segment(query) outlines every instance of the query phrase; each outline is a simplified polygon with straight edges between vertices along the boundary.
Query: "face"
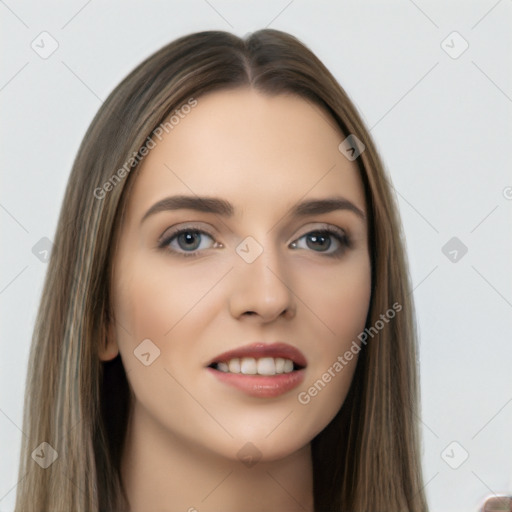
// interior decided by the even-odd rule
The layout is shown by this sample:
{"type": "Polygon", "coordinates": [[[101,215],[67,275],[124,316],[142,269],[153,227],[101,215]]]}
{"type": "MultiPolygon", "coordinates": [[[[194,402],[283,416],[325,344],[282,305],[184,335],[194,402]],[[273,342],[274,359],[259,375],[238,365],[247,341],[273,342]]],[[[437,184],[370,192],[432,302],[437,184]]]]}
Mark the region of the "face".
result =
{"type": "Polygon", "coordinates": [[[364,328],[370,301],[371,275],[364,190],[355,164],[344,157],[337,148],[345,137],[326,113],[305,99],[287,95],[267,96],[248,88],[210,93],[197,99],[197,105],[158,141],[142,163],[129,198],[113,266],[113,323],[107,349],[99,355],[104,361],[120,353],[134,397],[134,413],[170,433],[175,440],[233,460],[248,441],[254,444],[263,460],[274,460],[306,447],[313,437],[325,428],[343,404],[357,363],[357,336],[364,328]],[[341,200],[333,208],[321,203],[297,210],[302,203],[330,198],[341,200]],[[203,211],[197,209],[197,197],[222,200],[202,203],[203,211]],[[168,200],[176,195],[191,198],[186,204],[168,200]],[[352,359],[343,356],[350,350],[352,359]]]}

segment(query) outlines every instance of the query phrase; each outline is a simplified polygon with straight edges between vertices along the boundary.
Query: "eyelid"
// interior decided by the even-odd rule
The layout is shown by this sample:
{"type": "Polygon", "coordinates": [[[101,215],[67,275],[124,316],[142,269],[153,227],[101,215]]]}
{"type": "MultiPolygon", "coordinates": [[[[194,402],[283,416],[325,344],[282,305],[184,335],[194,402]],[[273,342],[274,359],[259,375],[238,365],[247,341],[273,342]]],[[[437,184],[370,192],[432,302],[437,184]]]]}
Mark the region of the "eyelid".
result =
{"type": "MultiPolygon", "coordinates": [[[[157,241],[158,245],[159,244],[169,237],[168,232],[172,231],[172,237],[177,231],[185,229],[193,231],[197,230],[205,233],[212,237],[216,235],[209,231],[210,228],[204,228],[201,224],[205,223],[185,222],[181,223],[175,224],[166,228],[164,232],[160,236],[157,241]]],[[[215,231],[212,226],[211,231],[215,231]]]]}
{"type": "MultiPolygon", "coordinates": [[[[199,256],[210,249],[197,250],[180,252],[169,248],[170,241],[184,232],[195,232],[210,237],[214,242],[215,248],[224,247],[223,244],[216,241],[217,235],[202,227],[198,223],[190,222],[184,222],[173,225],[167,228],[158,240],[158,248],[166,250],[175,255],[187,257],[199,256]],[[171,229],[171,233],[167,234],[171,229]]],[[[318,252],[318,254],[328,257],[342,257],[346,250],[352,248],[352,239],[348,231],[335,225],[326,223],[317,222],[315,226],[310,226],[300,234],[295,236],[286,245],[295,244],[305,236],[312,233],[319,232],[325,232],[330,236],[335,238],[339,246],[337,250],[332,252],[318,252]]]]}
{"type": "Polygon", "coordinates": [[[313,231],[320,231],[325,230],[334,231],[341,237],[349,237],[348,231],[335,225],[326,223],[320,223],[312,223],[319,225],[317,226],[308,228],[303,232],[299,235],[294,237],[293,241],[294,241],[313,231]]]}
{"type": "MultiPolygon", "coordinates": [[[[166,238],[168,238],[167,234],[172,228],[173,232],[184,229],[203,231],[210,236],[216,236],[206,228],[206,229],[200,224],[205,224],[198,222],[183,222],[167,227],[165,231],[160,236],[157,241],[158,245],[166,238]]],[[[322,230],[324,229],[336,231],[341,236],[349,237],[350,234],[348,230],[344,229],[332,224],[326,223],[319,222],[311,224],[316,224],[317,226],[305,228],[302,234],[296,235],[290,240],[289,244],[314,230],[322,230]]],[[[212,231],[216,231],[211,227],[212,231]]]]}

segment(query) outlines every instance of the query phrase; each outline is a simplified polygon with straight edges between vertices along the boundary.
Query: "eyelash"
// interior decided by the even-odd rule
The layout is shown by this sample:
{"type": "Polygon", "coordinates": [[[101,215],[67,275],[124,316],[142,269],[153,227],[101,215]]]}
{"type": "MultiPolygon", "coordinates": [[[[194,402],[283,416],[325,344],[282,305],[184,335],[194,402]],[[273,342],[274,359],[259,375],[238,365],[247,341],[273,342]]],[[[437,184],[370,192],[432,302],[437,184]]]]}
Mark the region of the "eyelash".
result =
{"type": "MultiPolygon", "coordinates": [[[[352,248],[351,240],[345,232],[339,228],[329,227],[328,226],[310,231],[304,234],[292,242],[293,243],[311,234],[330,235],[336,239],[341,246],[332,253],[326,253],[318,252],[325,256],[334,258],[338,257],[342,257],[347,249],[352,248]]],[[[199,256],[201,251],[196,249],[194,252],[180,252],[170,248],[169,246],[170,242],[181,234],[187,233],[207,235],[214,240],[214,236],[208,232],[194,227],[185,227],[178,229],[164,239],[159,244],[157,248],[168,251],[176,255],[186,257],[195,257],[199,256]]]]}

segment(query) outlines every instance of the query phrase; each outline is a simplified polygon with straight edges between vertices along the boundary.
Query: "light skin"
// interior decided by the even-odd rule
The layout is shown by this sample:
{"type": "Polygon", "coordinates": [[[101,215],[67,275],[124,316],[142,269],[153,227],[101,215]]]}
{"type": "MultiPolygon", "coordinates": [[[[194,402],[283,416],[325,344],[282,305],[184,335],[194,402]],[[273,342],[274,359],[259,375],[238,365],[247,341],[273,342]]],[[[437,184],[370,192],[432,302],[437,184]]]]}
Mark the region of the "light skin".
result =
{"type": "Polygon", "coordinates": [[[100,351],[100,360],[107,361],[120,353],[134,397],[121,471],[132,511],[293,511],[313,511],[311,440],[328,425],[343,404],[354,373],[357,355],[306,405],[298,402],[298,394],[308,390],[351,346],[365,326],[371,292],[371,271],[366,220],[349,208],[297,217],[288,213],[301,201],[341,196],[366,215],[364,191],[357,167],[340,153],[338,146],[345,137],[325,112],[307,100],[291,95],[268,96],[247,88],[215,92],[199,97],[197,106],[154,147],[141,164],[130,196],[113,264],[112,303],[114,318],[106,348],[100,351]],[[298,348],[306,357],[305,379],[299,387],[273,398],[253,397],[220,381],[205,367],[216,355],[256,341],[283,341],[298,348]],[[141,219],[156,202],[173,195],[217,197],[230,202],[235,214],[228,216],[185,209],[160,211],[141,219]],[[161,351],[158,357],[146,367],[133,353],[145,338],[161,351]],[[250,235],[264,251],[249,264],[235,250],[250,235]],[[327,227],[342,230],[351,240],[348,248],[332,234],[320,240],[307,236],[327,227]],[[260,459],[250,467],[241,460],[240,449],[252,442],[260,459]],[[182,236],[169,239],[175,228],[190,227],[208,232],[191,240],[182,236]],[[167,246],[159,248],[159,239],[167,240],[167,246]]]}

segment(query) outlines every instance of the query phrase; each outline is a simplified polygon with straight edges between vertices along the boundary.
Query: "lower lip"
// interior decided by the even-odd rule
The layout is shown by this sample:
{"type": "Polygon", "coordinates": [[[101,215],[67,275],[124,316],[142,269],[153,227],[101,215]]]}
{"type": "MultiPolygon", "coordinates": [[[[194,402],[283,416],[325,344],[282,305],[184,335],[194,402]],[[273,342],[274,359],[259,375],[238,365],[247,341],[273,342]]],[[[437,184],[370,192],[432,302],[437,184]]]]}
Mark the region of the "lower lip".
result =
{"type": "Polygon", "coordinates": [[[303,369],[294,371],[289,373],[272,376],[253,375],[237,374],[219,371],[212,368],[206,368],[219,380],[224,383],[232,386],[250,396],[265,398],[277,397],[297,387],[303,382],[305,374],[303,369]]]}

